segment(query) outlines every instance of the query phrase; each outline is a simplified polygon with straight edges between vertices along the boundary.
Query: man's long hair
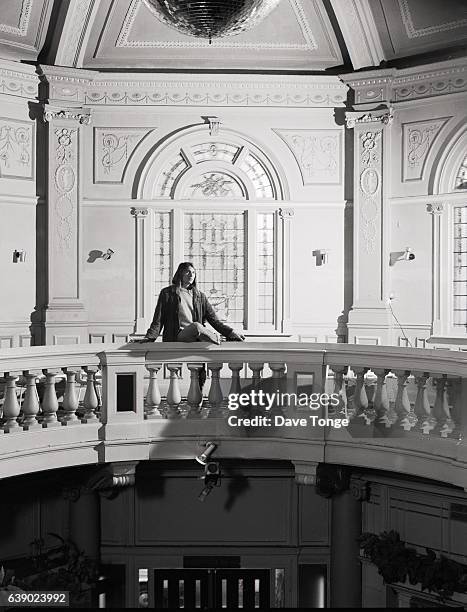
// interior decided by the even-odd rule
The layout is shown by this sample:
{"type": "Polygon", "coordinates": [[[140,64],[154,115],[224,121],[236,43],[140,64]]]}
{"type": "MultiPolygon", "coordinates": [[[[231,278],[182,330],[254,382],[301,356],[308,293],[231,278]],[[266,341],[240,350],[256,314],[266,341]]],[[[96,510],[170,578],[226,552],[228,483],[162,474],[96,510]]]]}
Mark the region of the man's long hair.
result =
{"type": "Polygon", "coordinates": [[[196,287],[196,269],[194,265],[190,262],[183,262],[179,264],[179,265],[173,277],[172,282],[173,285],[180,287],[182,283],[182,278],[183,274],[187,271],[189,267],[193,268],[195,272],[195,277],[194,281],[189,285],[192,287],[196,287]]]}

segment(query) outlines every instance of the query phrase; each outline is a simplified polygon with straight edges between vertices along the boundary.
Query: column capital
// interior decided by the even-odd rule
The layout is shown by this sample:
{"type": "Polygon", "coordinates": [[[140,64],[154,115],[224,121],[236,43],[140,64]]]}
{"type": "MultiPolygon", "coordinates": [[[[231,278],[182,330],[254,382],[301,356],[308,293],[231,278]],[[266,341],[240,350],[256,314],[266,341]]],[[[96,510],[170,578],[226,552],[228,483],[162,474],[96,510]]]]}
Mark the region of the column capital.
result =
{"type": "Polygon", "coordinates": [[[443,203],[429,203],[428,205],[427,203],[426,211],[430,214],[435,215],[439,215],[443,214],[445,209],[443,203]]]}
{"type": "Polygon", "coordinates": [[[137,219],[142,217],[143,218],[147,216],[148,214],[148,208],[140,207],[133,207],[130,212],[132,216],[133,216],[137,219]]]}
{"type": "Polygon", "coordinates": [[[368,481],[360,477],[356,477],[352,476],[350,480],[349,490],[353,498],[359,501],[366,501],[369,499],[370,491],[370,486],[368,481]]]}
{"type": "Polygon", "coordinates": [[[316,476],[319,463],[315,462],[307,462],[293,461],[295,469],[295,483],[302,485],[316,485],[316,476]]]}
{"type": "Polygon", "coordinates": [[[294,217],[295,212],[294,209],[290,208],[280,208],[279,211],[279,215],[281,219],[285,220],[289,220],[294,217]]]}
{"type": "Polygon", "coordinates": [[[89,125],[91,122],[91,108],[81,108],[77,107],[69,108],[65,108],[44,104],[43,107],[43,120],[47,123],[58,119],[61,120],[65,120],[77,122],[82,125],[89,125]]]}
{"type": "Polygon", "coordinates": [[[392,106],[387,109],[369,112],[355,111],[348,111],[345,116],[346,126],[350,130],[358,125],[376,124],[390,125],[392,123],[394,116],[394,110],[392,106]]]}

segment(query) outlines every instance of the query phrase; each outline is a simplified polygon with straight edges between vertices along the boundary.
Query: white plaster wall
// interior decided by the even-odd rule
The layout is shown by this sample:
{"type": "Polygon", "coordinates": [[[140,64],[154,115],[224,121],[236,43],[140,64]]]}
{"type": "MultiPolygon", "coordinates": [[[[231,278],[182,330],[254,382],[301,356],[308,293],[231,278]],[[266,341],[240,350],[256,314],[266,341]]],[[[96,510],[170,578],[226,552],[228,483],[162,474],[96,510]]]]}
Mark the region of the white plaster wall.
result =
{"type": "Polygon", "coordinates": [[[15,346],[28,346],[30,342],[30,318],[36,302],[36,273],[35,269],[36,253],[36,203],[35,164],[35,123],[29,119],[27,100],[0,94],[1,157],[0,168],[0,276],[2,283],[0,309],[0,348],[7,348],[15,346]],[[26,250],[26,259],[25,263],[13,263],[13,254],[14,250],[26,250]]]}
{"type": "Polygon", "coordinates": [[[344,306],[344,242],[343,238],[344,224],[344,213],[343,206],[323,205],[318,207],[308,208],[297,208],[291,226],[291,268],[292,272],[291,285],[291,317],[293,328],[303,341],[331,342],[336,340],[336,330],[338,323],[338,318],[342,313],[344,306]],[[316,250],[328,250],[328,260],[326,264],[317,267],[316,258],[311,253],[316,250]]]}

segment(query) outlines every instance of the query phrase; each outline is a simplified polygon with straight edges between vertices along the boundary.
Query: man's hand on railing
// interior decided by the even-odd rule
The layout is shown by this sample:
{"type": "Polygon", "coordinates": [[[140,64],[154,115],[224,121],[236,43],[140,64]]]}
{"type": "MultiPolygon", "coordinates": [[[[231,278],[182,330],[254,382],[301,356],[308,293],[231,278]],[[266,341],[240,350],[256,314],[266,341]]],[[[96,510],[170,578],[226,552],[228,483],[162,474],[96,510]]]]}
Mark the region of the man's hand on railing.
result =
{"type": "Polygon", "coordinates": [[[130,339],[130,343],[141,343],[154,342],[154,339],[143,337],[145,338],[142,338],[130,339]]]}

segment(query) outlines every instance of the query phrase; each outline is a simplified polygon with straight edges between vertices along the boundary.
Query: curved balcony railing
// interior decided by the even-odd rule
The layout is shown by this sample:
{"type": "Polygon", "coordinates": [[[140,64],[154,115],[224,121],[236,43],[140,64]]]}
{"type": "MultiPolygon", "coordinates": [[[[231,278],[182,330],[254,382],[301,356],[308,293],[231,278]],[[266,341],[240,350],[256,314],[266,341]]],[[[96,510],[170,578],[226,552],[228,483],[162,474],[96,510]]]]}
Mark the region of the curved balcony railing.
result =
{"type": "Polygon", "coordinates": [[[394,471],[439,480],[466,488],[467,430],[467,352],[335,344],[271,343],[228,343],[219,347],[205,344],[156,343],[152,344],[51,346],[4,350],[0,357],[0,477],[5,477],[33,471],[81,464],[162,459],[193,459],[208,440],[217,442],[216,458],[290,459],[306,482],[312,481],[315,467],[320,461],[394,471]]]}

